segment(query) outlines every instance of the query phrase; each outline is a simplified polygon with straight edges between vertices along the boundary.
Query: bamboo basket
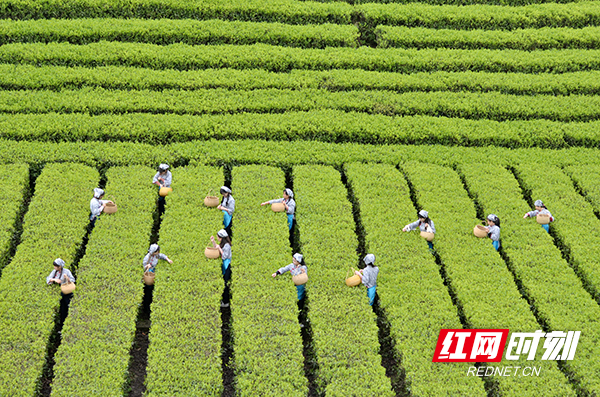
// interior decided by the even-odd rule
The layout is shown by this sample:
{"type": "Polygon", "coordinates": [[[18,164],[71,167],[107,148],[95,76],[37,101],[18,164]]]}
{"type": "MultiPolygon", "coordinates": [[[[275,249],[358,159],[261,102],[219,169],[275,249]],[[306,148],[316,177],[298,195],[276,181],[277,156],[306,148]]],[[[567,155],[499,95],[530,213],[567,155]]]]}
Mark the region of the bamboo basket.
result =
{"type": "Polygon", "coordinates": [[[162,197],[166,197],[173,189],[169,187],[161,187],[159,191],[159,195],[162,197]]]}
{"type": "Polygon", "coordinates": [[[296,286],[303,285],[307,283],[308,279],[307,273],[301,273],[301,274],[293,276],[292,275],[292,280],[296,286]]]}
{"type": "Polygon", "coordinates": [[[154,284],[155,280],[155,274],[154,272],[146,271],[144,273],[143,280],[144,284],[149,286],[154,284]]]}
{"type": "Polygon", "coordinates": [[[281,212],[285,211],[285,207],[284,203],[274,203],[271,205],[271,209],[275,212],[281,212]]]}
{"type": "Polygon", "coordinates": [[[218,248],[214,247],[206,247],[205,252],[205,256],[209,259],[216,259],[220,257],[220,252],[218,248]]]}
{"type": "Polygon", "coordinates": [[[71,294],[76,288],[76,287],[75,283],[72,283],[69,278],[65,275],[64,276],[64,280],[66,281],[61,284],[61,292],[66,295],[71,294]]]}
{"type": "Polygon", "coordinates": [[[484,226],[480,225],[476,225],[473,231],[475,236],[480,238],[484,238],[487,237],[488,233],[487,229],[484,226]]]}
{"type": "Polygon", "coordinates": [[[117,212],[117,206],[114,202],[114,195],[113,197],[112,195],[107,197],[110,198],[113,203],[107,203],[105,204],[102,212],[108,214],[113,214],[117,212]]]}
{"type": "Polygon", "coordinates": [[[351,269],[347,272],[345,281],[347,286],[349,287],[353,287],[358,285],[362,283],[362,278],[358,275],[354,274],[354,268],[349,268],[351,269]],[[349,278],[348,275],[351,271],[353,275],[349,278]]]}
{"type": "Polygon", "coordinates": [[[420,234],[421,238],[422,237],[429,242],[433,241],[435,235],[433,234],[435,233],[421,231],[420,234]]]}
{"type": "Polygon", "coordinates": [[[539,214],[536,216],[536,220],[538,224],[549,224],[550,222],[550,216],[547,214],[539,214]]]}
{"type": "Polygon", "coordinates": [[[204,200],[204,205],[207,207],[217,207],[219,204],[219,200],[217,196],[211,196],[212,190],[212,188],[208,193],[204,200]]]}

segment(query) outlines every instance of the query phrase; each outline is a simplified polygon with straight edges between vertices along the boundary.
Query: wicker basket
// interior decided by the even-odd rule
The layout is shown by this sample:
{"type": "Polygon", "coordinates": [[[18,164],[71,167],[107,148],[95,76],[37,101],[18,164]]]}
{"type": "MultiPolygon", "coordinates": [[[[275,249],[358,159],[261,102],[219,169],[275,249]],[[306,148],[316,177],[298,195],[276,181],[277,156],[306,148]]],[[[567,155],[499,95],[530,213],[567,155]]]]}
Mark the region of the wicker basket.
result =
{"type": "Polygon", "coordinates": [[[65,275],[64,278],[65,281],[61,284],[61,292],[66,295],[71,294],[76,288],[76,284],[71,282],[69,278],[65,275]]]}
{"type": "Polygon", "coordinates": [[[153,285],[155,281],[155,274],[154,272],[146,271],[144,272],[143,281],[145,285],[153,285]]]}
{"type": "Polygon", "coordinates": [[[350,269],[347,273],[345,281],[347,286],[352,287],[357,286],[362,283],[362,278],[358,275],[354,274],[354,270],[355,269],[351,268],[350,269]],[[353,275],[349,278],[348,275],[351,271],[353,275]]]}
{"type": "Polygon", "coordinates": [[[482,238],[486,238],[488,234],[487,228],[481,225],[476,225],[474,228],[473,232],[476,237],[482,238]]]}
{"type": "Polygon", "coordinates": [[[542,224],[549,224],[550,222],[550,215],[546,214],[538,214],[536,217],[536,219],[537,223],[542,224]]]}
{"type": "Polygon", "coordinates": [[[213,196],[211,195],[212,191],[212,188],[207,195],[204,200],[204,205],[207,207],[217,207],[219,204],[219,199],[217,196],[213,196]]]}
{"type": "Polygon", "coordinates": [[[209,259],[216,259],[220,257],[220,252],[218,248],[214,247],[206,247],[205,252],[205,256],[209,259]]]}
{"type": "Polygon", "coordinates": [[[159,195],[162,197],[166,197],[173,189],[169,187],[161,187],[159,191],[159,195]]]}
{"type": "Polygon", "coordinates": [[[435,235],[434,233],[421,231],[420,234],[421,238],[422,237],[429,242],[433,241],[435,235]]]}
{"type": "MultiPolygon", "coordinates": [[[[104,206],[103,212],[107,214],[113,214],[117,212],[117,206],[114,202],[112,203],[106,203],[104,206]]],[[[114,201],[114,198],[113,199],[114,201]]]]}
{"type": "Polygon", "coordinates": [[[292,275],[292,280],[296,286],[303,285],[307,283],[308,279],[307,273],[301,273],[301,274],[293,276],[292,275]]]}
{"type": "Polygon", "coordinates": [[[284,203],[274,203],[271,205],[271,209],[275,212],[281,212],[285,211],[285,207],[284,203]]]}

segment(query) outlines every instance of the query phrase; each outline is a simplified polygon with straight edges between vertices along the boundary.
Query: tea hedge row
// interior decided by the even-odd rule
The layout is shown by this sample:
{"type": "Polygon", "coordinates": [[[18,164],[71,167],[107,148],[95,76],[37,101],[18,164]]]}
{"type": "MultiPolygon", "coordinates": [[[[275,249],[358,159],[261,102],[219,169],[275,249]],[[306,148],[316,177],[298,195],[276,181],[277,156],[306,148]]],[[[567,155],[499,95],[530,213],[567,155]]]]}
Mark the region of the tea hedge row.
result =
{"type": "MultiPolygon", "coordinates": [[[[509,329],[513,332],[533,332],[540,327],[530,310],[529,306],[522,298],[513,279],[500,255],[496,252],[489,239],[477,239],[472,232],[474,225],[482,223],[476,217],[476,210],[456,172],[446,167],[420,163],[402,164],[402,170],[406,172],[414,187],[417,199],[422,208],[428,211],[436,227],[435,249],[439,254],[443,263],[450,283],[470,327],[477,329],[509,329]],[[493,290],[493,299],[489,298],[493,290]]],[[[542,369],[543,375],[524,383],[520,377],[494,377],[503,396],[576,396],[570,385],[555,362],[541,361],[536,362],[542,369]]],[[[503,357],[503,365],[526,367],[531,364],[524,355],[518,361],[508,361],[503,357]]]]}
{"type": "Polygon", "coordinates": [[[600,28],[595,26],[584,27],[580,29],[566,28],[553,28],[545,27],[534,29],[522,29],[510,31],[498,30],[466,30],[444,29],[432,29],[415,27],[395,26],[380,25],[375,30],[378,46],[382,48],[396,47],[403,48],[443,48],[466,49],[508,49],[532,51],[537,50],[560,49],[596,49],[600,43],[600,28]]]}
{"type": "Polygon", "coordinates": [[[0,215],[0,259],[0,276],[3,267],[8,264],[11,245],[14,241],[20,209],[25,205],[24,201],[25,195],[29,188],[29,167],[25,164],[9,164],[0,167],[0,205],[1,210],[0,215]]]}
{"type": "Polygon", "coordinates": [[[550,27],[582,27],[600,24],[600,7],[595,1],[581,2],[534,4],[517,7],[509,7],[485,4],[461,5],[441,5],[414,3],[406,4],[361,4],[354,7],[342,2],[324,2],[282,0],[272,1],[258,0],[250,2],[222,1],[184,1],[180,0],[158,1],[154,0],[114,1],[109,3],[99,0],[48,0],[42,8],[33,0],[3,0],[0,4],[0,19],[41,19],[58,18],[62,19],[89,18],[199,19],[223,19],[262,22],[278,22],[295,24],[324,23],[350,24],[353,19],[362,19],[374,27],[379,24],[461,29],[505,29],[550,27]]]}
{"type": "Polygon", "coordinates": [[[149,238],[153,223],[152,213],[155,206],[155,190],[151,184],[153,169],[146,167],[135,166],[123,168],[111,168],[107,173],[108,182],[106,188],[107,195],[112,195],[120,210],[115,215],[101,215],[97,221],[86,247],[86,253],[79,264],[77,274],[78,287],[69,309],[69,314],[62,331],[62,342],[55,356],[54,377],[52,385],[52,396],[95,395],[119,395],[128,381],[128,366],[131,348],[134,338],[138,308],[142,303],[143,290],[141,282],[141,262],[147,250],[149,238]]]}
{"type": "Polygon", "coordinates": [[[440,329],[456,329],[462,327],[433,257],[428,251],[427,245],[416,232],[402,235],[402,227],[415,219],[415,209],[411,201],[409,188],[401,173],[392,165],[351,163],[344,166],[347,178],[360,209],[360,219],[366,235],[366,250],[376,255],[376,265],[380,268],[377,289],[381,305],[390,324],[390,333],[394,340],[401,360],[401,366],[405,371],[408,390],[415,395],[434,396],[447,394],[454,395],[485,396],[486,392],[480,379],[464,377],[468,367],[464,364],[452,363],[440,365],[431,361],[440,329]],[[389,197],[394,197],[394,203],[390,206],[381,204],[389,202],[389,197]]]}
{"type": "Polygon", "coordinates": [[[600,186],[597,182],[600,178],[600,167],[597,165],[573,165],[565,168],[565,172],[569,175],[576,184],[577,187],[592,206],[597,217],[600,212],[600,186]]]}
{"type": "Polygon", "coordinates": [[[344,282],[344,277],[351,266],[356,268],[357,259],[356,252],[358,244],[350,201],[346,200],[347,191],[341,182],[340,173],[333,168],[317,165],[307,165],[294,167],[294,189],[298,207],[297,216],[303,253],[308,267],[309,315],[312,326],[314,348],[319,366],[319,375],[324,381],[325,395],[338,396],[393,396],[390,380],[386,376],[379,353],[378,329],[376,323],[376,316],[369,304],[364,287],[348,288],[344,282]]]}
{"type": "Polygon", "coordinates": [[[143,67],[157,69],[193,70],[211,68],[262,69],[279,72],[301,69],[313,70],[350,69],[410,73],[432,71],[462,72],[467,71],[540,73],[560,73],[595,70],[600,69],[600,50],[552,50],[528,52],[514,50],[392,49],[328,47],[324,49],[303,49],[262,44],[240,45],[191,46],[183,44],[174,44],[162,46],[153,44],[110,42],[103,41],[86,45],[75,45],[67,43],[48,43],[8,44],[0,47],[0,62],[17,64],[96,67],[113,65],[143,67]]]}
{"type": "MultiPolygon", "coordinates": [[[[518,6],[534,4],[543,4],[551,2],[551,0],[342,0],[340,1],[345,1],[351,4],[367,4],[371,3],[392,4],[404,4],[423,3],[433,5],[456,5],[460,6],[479,5],[490,5],[513,6],[518,6]]],[[[585,1],[587,0],[557,0],[552,3],[576,3],[585,1]]],[[[340,0],[316,0],[325,3],[336,2],[340,0]]]]}
{"type": "Polygon", "coordinates": [[[315,89],[297,90],[261,89],[246,91],[219,89],[205,89],[190,91],[173,90],[153,91],[119,91],[100,88],[92,89],[85,88],[80,90],[46,91],[0,91],[0,112],[11,113],[83,113],[95,115],[105,114],[140,113],[195,115],[233,113],[272,113],[321,111],[326,109],[392,116],[426,116],[473,119],[485,119],[498,121],[540,119],[568,122],[597,120],[600,116],[600,97],[575,95],[565,96],[538,95],[532,96],[519,96],[496,93],[412,92],[399,94],[387,91],[363,91],[333,92],[315,89]]]}
{"type": "Polygon", "coordinates": [[[191,1],[179,0],[135,0],[129,1],[113,0],[109,1],[97,0],[47,0],[42,5],[34,0],[1,0],[0,5],[0,18],[17,20],[22,19],[42,19],[109,18],[176,19],[223,19],[262,22],[278,22],[295,24],[324,23],[350,24],[352,7],[343,3],[326,4],[309,1],[277,0],[273,1],[261,0],[246,1],[224,0],[195,0],[191,1]]]}
{"type": "Polygon", "coordinates": [[[558,167],[539,164],[535,167],[528,165],[521,165],[517,167],[520,173],[523,186],[530,192],[533,200],[541,199],[557,220],[549,225],[552,230],[565,245],[562,250],[568,252],[576,272],[581,278],[594,299],[600,303],[600,275],[598,271],[600,260],[596,251],[597,241],[596,235],[590,231],[600,229],[600,222],[595,216],[593,206],[575,191],[572,180],[558,167]]]}
{"type": "Polygon", "coordinates": [[[95,170],[79,163],[48,164],[37,179],[35,192],[24,220],[22,240],[10,264],[4,268],[0,282],[0,337],[3,342],[0,347],[0,360],[3,364],[0,370],[0,395],[21,396],[30,396],[36,393],[46,359],[47,344],[53,332],[54,322],[60,299],[58,285],[48,286],[45,279],[53,269],[52,263],[58,257],[62,258],[70,269],[77,250],[85,234],[85,228],[89,221],[89,202],[93,188],[97,186],[100,174],[95,170]],[[68,194],[61,199],[57,194],[57,189],[68,194]]]}
{"type": "Polygon", "coordinates": [[[75,89],[86,87],[100,87],[108,89],[166,90],[170,89],[191,90],[219,88],[241,90],[276,88],[281,89],[324,89],[332,91],[371,90],[389,90],[397,92],[426,91],[461,91],[482,92],[495,91],[506,94],[525,95],[540,94],[563,95],[579,94],[586,95],[596,95],[600,93],[600,71],[577,72],[560,74],[544,73],[539,74],[471,72],[421,72],[410,74],[366,71],[357,69],[320,71],[304,70],[292,70],[286,73],[279,73],[256,69],[213,69],[188,71],[166,70],[156,70],[134,67],[107,66],[96,68],[0,64],[0,87],[6,90],[52,90],[75,89]]]}
{"type": "MultiPolygon", "coordinates": [[[[499,165],[489,164],[466,164],[460,166],[469,189],[476,197],[484,213],[496,213],[501,221],[501,236],[503,248],[508,258],[508,263],[539,321],[544,324],[546,329],[560,331],[582,331],[574,360],[563,362],[564,373],[571,378],[578,395],[597,394],[600,390],[600,381],[597,376],[599,363],[596,358],[600,353],[600,347],[597,342],[600,316],[600,307],[583,288],[580,280],[562,257],[560,252],[554,245],[551,236],[534,221],[523,220],[523,214],[531,209],[523,199],[522,192],[514,175],[499,165]]],[[[535,330],[522,330],[528,333],[535,330]]]]}
{"type": "Polygon", "coordinates": [[[210,20],[206,21],[165,19],[153,20],[101,18],[103,19],[30,20],[22,21],[0,20],[0,44],[36,42],[46,43],[53,42],[65,42],[82,45],[104,40],[109,41],[136,42],[150,43],[162,45],[180,43],[191,45],[206,44],[212,45],[227,44],[235,44],[239,45],[259,43],[297,47],[314,48],[323,48],[329,46],[340,46],[357,47],[358,29],[355,25],[339,25],[326,23],[317,25],[288,25],[279,23],[210,20]]]}
{"type": "Polygon", "coordinates": [[[596,147],[600,139],[597,133],[599,121],[583,123],[564,123],[545,120],[521,120],[500,122],[489,120],[471,120],[454,118],[423,116],[397,117],[331,110],[320,110],[308,112],[291,112],[283,114],[247,114],[194,116],[186,115],[156,115],[138,114],[93,116],[81,114],[0,115],[0,137],[18,140],[67,141],[129,141],[141,143],[160,144],[211,139],[257,139],[289,141],[304,140],[341,143],[348,142],[367,144],[433,144],[463,146],[497,146],[513,148],[533,147],[552,148],[563,148],[573,146],[596,147]]]}
{"type": "Polygon", "coordinates": [[[207,260],[204,255],[205,246],[212,246],[208,238],[219,230],[222,213],[214,208],[207,208],[198,201],[204,199],[202,194],[223,184],[223,173],[221,169],[204,167],[178,167],[174,172],[174,190],[166,199],[166,209],[161,223],[159,244],[162,250],[173,262],[160,261],[157,267],[152,306],[146,384],[148,396],[171,396],[175,393],[184,396],[220,396],[223,388],[221,368],[222,328],[219,306],[223,289],[220,260],[207,260]]]}
{"type": "Polygon", "coordinates": [[[427,161],[434,164],[453,165],[460,163],[476,163],[490,157],[499,164],[505,165],[532,162],[542,162],[561,166],[565,165],[598,164],[598,150],[578,147],[565,148],[560,150],[533,148],[469,147],[430,145],[370,145],[351,143],[339,144],[311,141],[221,140],[192,141],[167,145],[154,145],[131,142],[118,143],[104,142],[69,142],[55,143],[0,140],[0,159],[3,164],[26,162],[30,163],[75,162],[96,166],[111,165],[145,165],[156,167],[162,162],[173,164],[212,165],[219,164],[260,164],[280,166],[289,166],[301,164],[316,164],[339,165],[351,161],[368,162],[374,159],[382,163],[393,164],[412,160],[427,161]]]}
{"type": "Polygon", "coordinates": [[[261,202],[280,196],[284,187],[284,176],[281,170],[265,166],[243,166],[234,168],[232,172],[232,194],[236,201],[236,209],[233,216],[232,271],[232,293],[231,308],[233,323],[236,392],[241,396],[305,396],[308,391],[308,384],[304,371],[303,345],[298,320],[298,309],[296,305],[296,291],[288,273],[275,279],[270,276],[278,269],[292,262],[289,245],[287,222],[280,213],[273,213],[269,207],[260,207],[261,202]]]}
{"type": "Polygon", "coordinates": [[[496,30],[506,30],[549,27],[562,27],[581,28],[600,25],[600,4],[594,0],[586,2],[570,2],[566,4],[551,3],[541,4],[533,4],[516,7],[483,4],[469,5],[437,5],[417,3],[403,4],[364,4],[356,6],[357,10],[361,13],[366,23],[374,28],[378,25],[385,25],[445,29],[456,29],[471,30],[475,29],[496,30]]]}

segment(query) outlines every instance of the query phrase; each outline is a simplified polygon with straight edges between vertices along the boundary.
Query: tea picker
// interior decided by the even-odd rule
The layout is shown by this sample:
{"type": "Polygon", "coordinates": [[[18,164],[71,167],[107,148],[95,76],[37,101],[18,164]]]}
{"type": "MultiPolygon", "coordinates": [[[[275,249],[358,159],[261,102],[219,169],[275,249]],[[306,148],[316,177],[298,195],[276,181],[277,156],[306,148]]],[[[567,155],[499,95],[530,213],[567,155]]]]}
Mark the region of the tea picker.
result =
{"type": "Polygon", "coordinates": [[[363,260],[366,266],[365,268],[354,272],[355,274],[361,278],[362,283],[367,289],[367,295],[369,299],[369,305],[373,305],[375,300],[376,292],[377,280],[379,268],[375,266],[375,256],[372,254],[367,254],[363,260]]]}
{"type": "Polygon", "coordinates": [[[500,221],[498,217],[494,214],[487,215],[487,222],[488,226],[487,228],[488,236],[492,241],[494,248],[498,251],[501,245],[500,240],[500,221]]]}
{"type": "Polygon", "coordinates": [[[523,217],[525,219],[529,217],[536,217],[537,222],[549,233],[549,223],[554,221],[553,217],[541,200],[536,200],[534,204],[536,210],[525,213],[523,217]]]}
{"type": "Polygon", "coordinates": [[[158,172],[154,175],[152,183],[160,187],[159,192],[159,200],[158,198],[159,211],[160,213],[164,212],[164,208],[166,201],[165,197],[171,191],[172,175],[170,171],[168,171],[169,167],[168,164],[163,163],[158,166],[158,172]]]}
{"type": "Polygon", "coordinates": [[[223,221],[223,225],[230,239],[232,238],[232,229],[231,231],[232,223],[232,216],[235,209],[235,201],[231,194],[231,189],[225,186],[220,187],[220,192],[223,196],[221,203],[217,208],[223,212],[224,216],[223,221]]]}
{"type": "Polygon", "coordinates": [[[300,253],[295,253],[293,256],[293,262],[286,266],[281,268],[271,275],[275,278],[275,277],[289,271],[296,286],[297,292],[297,298],[300,302],[305,296],[305,284],[308,280],[307,271],[307,266],[304,264],[303,257],[300,253]]]}
{"type": "Polygon", "coordinates": [[[427,240],[428,246],[430,250],[433,250],[433,246],[432,242],[434,235],[436,232],[434,224],[432,220],[428,217],[428,212],[424,210],[420,210],[417,215],[418,215],[418,220],[407,225],[401,230],[406,232],[418,229],[421,231],[421,236],[427,240]]]}
{"type": "Polygon", "coordinates": [[[225,284],[225,289],[223,295],[223,299],[221,303],[221,307],[229,307],[230,299],[230,291],[229,287],[232,274],[231,265],[232,254],[231,245],[231,240],[226,230],[222,229],[217,232],[218,245],[212,235],[210,239],[214,247],[218,249],[222,260],[222,264],[221,268],[223,277],[225,284]]]}
{"type": "Polygon", "coordinates": [[[159,260],[165,260],[172,265],[173,261],[168,258],[165,254],[160,253],[160,247],[156,244],[152,244],[149,248],[148,252],[143,259],[143,267],[145,272],[149,272],[154,273],[159,260]]]}
{"type": "Polygon", "coordinates": [[[100,215],[105,209],[108,204],[115,204],[109,200],[102,200],[105,194],[104,190],[99,188],[94,188],[94,195],[90,202],[90,221],[93,228],[97,219],[100,215]]]}
{"type": "MultiPolygon", "coordinates": [[[[294,194],[292,190],[286,187],[283,192],[283,198],[275,199],[271,200],[261,203],[261,207],[265,205],[270,204],[282,203],[285,209],[287,216],[288,223],[288,227],[291,233],[295,217],[295,210],[296,204],[293,198],[294,194]]],[[[272,210],[276,211],[275,209],[272,210]]]]}
{"type": "Polygon", "coordinates": [[[65,262],[60,258],[56,258],[53,263],[54,269],[46,279],[47,284],[51,285],[55,283],[61,285],[60,317],[60,324],[64,324],[64,320],[66,319],[68,312],[68,307],[72,297],[73,297],[73,292],[75,288],[75,279],[73,275],[69,270],[64,268],[65,262]]]}

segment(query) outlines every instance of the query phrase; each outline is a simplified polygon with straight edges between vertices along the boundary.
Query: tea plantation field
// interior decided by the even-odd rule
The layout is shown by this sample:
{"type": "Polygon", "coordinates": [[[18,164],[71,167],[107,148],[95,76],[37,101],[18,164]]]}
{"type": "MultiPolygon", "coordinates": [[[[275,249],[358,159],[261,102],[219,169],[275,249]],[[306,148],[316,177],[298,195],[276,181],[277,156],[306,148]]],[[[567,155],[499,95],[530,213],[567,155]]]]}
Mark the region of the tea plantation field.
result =
{"type": "Polygon", "coordinates": [[[283,0],[0,0],[0,397],[149,396],[489,396],[600,396],[600,2],[557,0],[379,0],[317,1],[283,0]],[[440,329],[508,329],[512,332],[582,331],[574,360],[543,361],[541,346],[535,360],[502,361],[498,366],[539,366],[539,377],[466,376],[471,363],[433,363],[432,358],[440,329]],[[233,224],[231,306],[220,307],[224,289],[219,260],[206,259],[203,251],[222,226],[222,212],[203,206],[204,198],[224,185],[231,187],[236,203],[233,224]],[[56,257],[63,258],[78,280],[65,324],[59,322],[60,290],[44,283],[56,257]],[[374,253],[379,267],[378,303],[371,308],[364,287],[348,288],[343,281],[349,269],[360,267],[366,253],[374,253]],[[306,303],[299,308],[290,275],[272,278],[271,273],[291,262],[291,253],[302,252],[309,270],[306,303]],[[289,239],[286,217],[259,204],[279,197],[285,187],[293,189],[297,205],[294,238],[289,239]],[[174,263],[159,262],[154,287],[143,285],[141,261],[151,243],[157,243],[174,263]],[[101,216],[93,229],[89,225],[89,201],[98,185],[119,205],[117,214],[101,216]],[[421,208],[428,210],[437,230],[432,252],[419,234],[401,232],[421,208]],[[492,212],[501,218],[502,248],[498,253],[488,239],[476,239],[471,230],[492,212]],[[160,211],[152,178],[159,163],[170,164],[174,182],[164,212],[160,211]],[[533,220],[522,218],[540,198],[556,218],[548,233],[533,220]]]}

